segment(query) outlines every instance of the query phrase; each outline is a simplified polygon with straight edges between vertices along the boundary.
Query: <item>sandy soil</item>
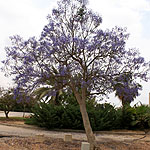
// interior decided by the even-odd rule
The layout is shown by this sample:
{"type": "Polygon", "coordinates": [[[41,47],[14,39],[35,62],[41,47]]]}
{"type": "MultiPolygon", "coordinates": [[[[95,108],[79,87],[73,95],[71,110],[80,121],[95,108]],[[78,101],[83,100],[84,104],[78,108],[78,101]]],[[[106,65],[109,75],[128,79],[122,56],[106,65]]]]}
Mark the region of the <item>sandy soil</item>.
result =
{"type": "MultiPolygon", "coordinates": [[[[12,137],[10,138],[6,138],[0,139],[0,150],[80,150],[81,145],[81,141],[77,140],[73,140],[73,142],[64,142],[63,139],[55,138],[44,138],[30,137],[26,138],[20,137],[12,137]]],[[[144,141],[137,141],[129,143],[120,142],[116,141],[107,141],[107,140],[104,142],[105,141],[101,142],[99,141],[98,143],[100,150],[149,150],[150,148],[150,142],[144,141]]]]}
{"type": "MultiPolygon", "coordinates": [[[[31,126],[26,125],[25,126],[23,122],[10,122],[4,121],[6,122],[0,122],[0,150],[80,150],[81,144],[81,142],[86,141],[86,137],[85,133],[77,132],[53,131],[49,131],[31,126]],[[72,142],[64,142],[63,138],[65,134],[72,134],[73,140],[72,142]]],[[[150,136],[149,131],[145,136],[144,132],[140,131],[129,131],[126,130],[122,131],[116,131],[96,132],[96,137],[100,150],[150,150],[150,136]]]]}

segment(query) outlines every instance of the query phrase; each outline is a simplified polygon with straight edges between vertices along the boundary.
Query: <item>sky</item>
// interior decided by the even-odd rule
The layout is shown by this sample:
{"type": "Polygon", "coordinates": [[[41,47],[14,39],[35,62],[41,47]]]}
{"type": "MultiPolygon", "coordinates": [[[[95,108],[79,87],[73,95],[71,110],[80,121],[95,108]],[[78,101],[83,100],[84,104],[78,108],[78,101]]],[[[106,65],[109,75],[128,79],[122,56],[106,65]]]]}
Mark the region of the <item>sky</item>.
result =
{"type": "MultiPolygon", "coordinates": [[[[150,61],[150,27],[150,0],[89,0],[88,8],[91,8],[102,16],[103,20],[101,27],[105,29],[109,28],[110,29],[116,26],[127,27],[128,34],[130,32],[130,37],[127,43],[127,48],[134,48],[134,47],[138,48],[142,56],[148,61],[150,61]]],[[[16,34],[21,36],[26,39],[30,37],[34,36],[38,37],[40,34],[43,28],[48,22],[46,18],[48,14],[50,14],[52,9],[57,5],[57,0],[0,0],[0,61],[5,60],[5,52],[4,47],[10,45],[9,37],[16,34]]],[[[148,83],[142,82],[143,89],[140,93],[142,94],[135,100],[134,104],[140,101],[144,104],[149,104],[150,81],[148,83]]],[[[0,72],[0,86],[7,87],[13,85],[10,79],[6,78],[2,72],[0,72]]],[[[116,105],[121,105],[120,101],[112,95],[110,95],[110,99],[107,100],[107,102],[111,102],[116,105]]]]}

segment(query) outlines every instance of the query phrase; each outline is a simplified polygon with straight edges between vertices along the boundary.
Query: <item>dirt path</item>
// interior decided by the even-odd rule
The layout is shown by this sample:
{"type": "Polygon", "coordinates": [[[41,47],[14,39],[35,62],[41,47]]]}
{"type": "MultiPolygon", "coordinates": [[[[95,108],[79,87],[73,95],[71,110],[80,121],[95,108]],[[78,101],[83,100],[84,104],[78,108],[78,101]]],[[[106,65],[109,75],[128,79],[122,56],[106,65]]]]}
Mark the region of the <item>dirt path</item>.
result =
{"type": "MultiPolygon", "coordinates": [[[[43,135],[47,137],[56,138],[64,138],[64,135],[67,134],[72,134],[73,139],[78,140],[87,140],[85,133],[79,132],[72,132],[67,130],[65,131],[51,131],[36,127],[28,125],[26,125],[22,122],[2,122],[4,123],[0,123],[0,133],[1,135],[14,136],[26,137],[39,135],[43,135]]],[[[130,141],[134,141],[138,139],[142,139],[145,135],[143,131],[134,131],[123,130],[119,131],[107,131],[97,132],[95,133],[97,141],[102,141],[106,139],[108,140],[121,141],[125,141],[123,142],[130,141]]],[[[150,134],[147,134],[144,140],[150,141],[150,134]]]]}
{"type": "MultiPolygon", "coordinates": [[[[13,136],[26,137],[39,135],[43,135],[47,137],[58,138],[64,138],[64,136],[66,133],[67,132],[54,131],[50,131],[42,129],[41,129],[37,127],[26,126],[26,125],[22,127],[20,125],[16,127],[11,125],[1,125],[0,123],[0,134],[2,135],[13,136]]],[[[68,132],[67,134],[72,134],[73,138],[76,139],[86,140],[86,135],[83,133],[68,132]]]]}
{"type": "MultiPolygon", "coordinates": [[[[50,131],[46,130],[36,127],[25,125],[21,122],[0,122],[0,150],[7,150],[5,149],[14,150],[65,150],[76,150],[80,150],[81,144],[82,141],[86,141],[86,137],[85,133],[76,132],[56,131],[50,131]],[[63,141],[63,140],[65,134],[72,134],[73,139],[73,143],[67,143],[63,141]]],[[[124,131],[95,132],[96,138],[102,150],[149,150],[150,148],[150,136],[148,133],[145,137],[144,132],[140,131],[124,131]]]]}

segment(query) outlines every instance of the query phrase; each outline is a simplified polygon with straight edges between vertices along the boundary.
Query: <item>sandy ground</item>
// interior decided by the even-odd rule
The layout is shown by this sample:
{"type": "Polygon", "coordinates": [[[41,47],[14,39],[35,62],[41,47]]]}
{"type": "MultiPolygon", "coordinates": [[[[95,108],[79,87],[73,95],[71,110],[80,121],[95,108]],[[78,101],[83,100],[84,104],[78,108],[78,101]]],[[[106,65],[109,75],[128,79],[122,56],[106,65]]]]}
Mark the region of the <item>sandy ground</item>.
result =
{"type": "MultiPolygon", "coordinates": [[[[87,139],[85,133],[81,132],[76,132],[65,130],[67,131],[50,131],[33,126],[23,124],[25,123],[21,121],[13,122],[15,121],[1,121],[0,124],[0,150],[80,150],[81,148],[81,142],[86,141],[87,141],[87,139]],[[69,143],[63,141],[65,134],[72,134],[73,140],[73,141],[69,143]]],[[[150,136],[149,131],[145,136],[145,132],[141,131],[135,131],[122,130],[118,131],[109,131],[97,132],[95,133],[98,144],[100,148],[100,150],[150,150],[150,136]]]]}
{"type": "MultiPolygon", "coordinates": [[[[0,150],[80,150],[81,148],[81,143],[87,141],[86,135],[83,131],[61,130],[50,131],[45,129],[34,126],[24,124],[24,122],[22,121],[10,121],[6,120],[4,121],[0,121],[0,150]],[[72,134],[73,141],[71,142],[64,142],[64,136],[67,134],[72,134]]],[[[123,130],[117,131],[119,130],[115,131],[109,131],[95,132],[96,139],[98,143],[98,145],[100,149],[98,150],[150,150],[150,132],[148,131],[147,131],[146,135],[144,131],[135,131],[123,130]]],[[[10,112],[9,115],[11,117],[21,117],[23,116],[23,112],[10,112]]],[[[4,112],[0,111],[0,117],[5,117],[4,112]]],[[[25,116],[30,116],[30,113],[25,113],[25,116]]]]}
{"type": "MultiPolygon", "coordinates": [[[[0,123],[0,135],[14,136],[25,137],[30,137],[40,135],[47,137],[56,138],[64,138],[65,134],[72,134],[73,139],[78,140],[87,140],[86,135],[85,133],[81,132],[75,132],[67,130],[63,131],[64,130],[56,131],[51,131],[37,127],[28,125],[26,125],[22,122],[20,122],[4,121],[0,123]]],[[[122,130],[120,131],[107,131],[97,132],[95,133],[97,141],[102,141],[106,139],[109,140],[122,141],[133,141],[144,137],[145,135],[146,134],[142,131],[134,131],[122,130]]],[[[149,142],[150,141],[150,137],[149,132],[146,136],[146,138],[149,142]]]]}

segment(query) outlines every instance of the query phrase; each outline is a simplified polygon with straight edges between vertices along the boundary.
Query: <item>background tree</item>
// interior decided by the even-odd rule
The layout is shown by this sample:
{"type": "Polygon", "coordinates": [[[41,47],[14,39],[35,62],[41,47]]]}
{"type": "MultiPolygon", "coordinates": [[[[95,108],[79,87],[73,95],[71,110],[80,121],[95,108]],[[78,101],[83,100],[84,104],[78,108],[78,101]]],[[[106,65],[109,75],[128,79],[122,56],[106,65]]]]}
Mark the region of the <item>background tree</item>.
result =
{"type": "Polygon", "coordinates": [[[136,83],[133,79],[132,75],[129,71],[128,73],[125,73],[121,75],[114,80],[114,85],[115,95],[121,100],[122,104],[122,126],[126,126],[127,123],[128,125],[127,117],[133,109],[130,107],[130,103],[139,95],[139,90],[142,90],[142,86],[138,83],[136,83]],[[125,119],[126,121],[126,122],[124,121],[125,119]]]}
{"type": "Polygon", "coordinates": [[[139,90],[142,90],[142,86],[138,83],[136,83],[133,79],[133,77],[131,73],[129,72],[124,74],[123,74],[118,77],[114,80],[114,87],[115,95],[121,100],[123,108],[124,107],[126,106],[124,105],[130,105],[131,102],[135,100],[134,99],[139,95],[139,90]]]}
{"type": "Polygon", "coordinates": [[[21,94],[23,95],[18,95],[18,97],[16,97],[16,105],[14,109],[14,111],[19,111],[23,112],[23,117],[25,117],[25,113],[28,112],[32,112],[32,108],[38,103],[36,98],[31,94],[30,96],[26,95],[26,93],[21,94]],[[17,107],[18,105],[18,109],[17,107]]]}
{"type": "Polygon", "coordinates": [[[12,42],[12,46],[6,48],[7,58],[3,63],[4,63],[9,73],[14,76],[14,79],[18,85],[18,89],[22,87],[25,89],[27,93],[31,93],[35,89],[43,85],[45,81],[53,79],[55,82],[54,87],[49,94],[54,95],[61,89],[71,89],[74,94],[79,105],[88,141],[93,149],[96,145],[95,137],[92,130],[86,108],[86,99],[96,95],[103,96],[114,91],[113,85],[115,79],[121,75],[128,72],[132,73],[133,81],[137,78],[147,80],[147,77],[149,69],[149,63],[145,63],[144,58],[139,56],[139,52],[135,49],[126,50],[125,47],[129,34],[126,33],[126,29],[116,27],[111,30],[103,30],[99,27],[102,22],[102,18],[91,10],[80,0],[63,0],[58,3],[58,7],[52,10],[52,14],[48,16],[48,23],[44,28],[39,39],[34,37],[24,41],[19,35],[11,37],[12,42]],[[54,71],[57,70],[57,73],[54,71]]]}
{"type": "Polygon", "coordinates": [[[0,109],[4,111],[6,118],[10,118],[9,117],[8,115],[11,110],[13,110],[13,108],[14,108],[16,103],[16,99],[14,99],[13,89],[7,89],[9,90],[3,89],[1,90],[0,103],[0,109]]]}
{"type": "Polygon", "coordinates": [[[0,88],[0,108],[3,112],[4,111],[6,118],[10,117],[8,115],[10,111],[19,111],[23,112],[23,118],[24,116],[26,111],[31,112],[31,109],[37,102],[32,95],[28,96],[25,93],[24,94],[22,89],[21,94],[23,95],[19,96],[21,95],[14,95],[14,88],[7,88],[9,89],[0,88]]]}

